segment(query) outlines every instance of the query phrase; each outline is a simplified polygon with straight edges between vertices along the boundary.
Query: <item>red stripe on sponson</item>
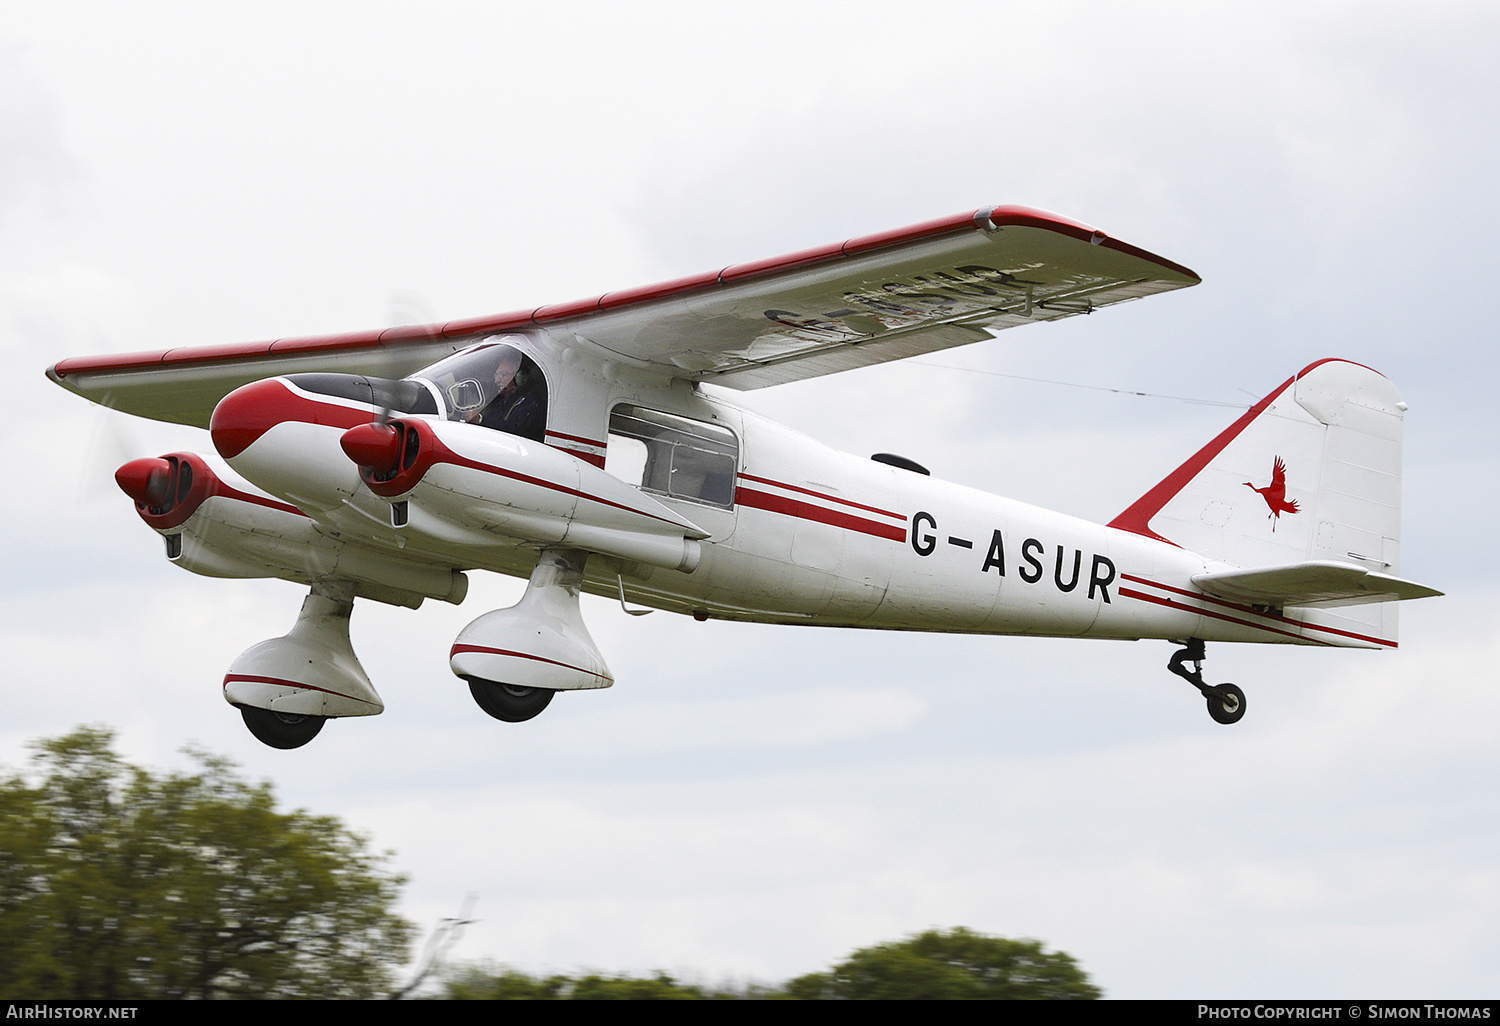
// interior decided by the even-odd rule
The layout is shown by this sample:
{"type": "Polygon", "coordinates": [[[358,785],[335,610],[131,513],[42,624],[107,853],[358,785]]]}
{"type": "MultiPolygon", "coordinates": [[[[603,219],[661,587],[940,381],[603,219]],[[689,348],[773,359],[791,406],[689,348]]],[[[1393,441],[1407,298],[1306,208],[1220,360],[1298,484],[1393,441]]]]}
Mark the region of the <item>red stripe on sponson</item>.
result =
{"type": "Polygon", "coordinates": [[[367,705],[371,704],[367,700],[335,691],[331,689],[316,686],[293,680],[267,676],[239,674],[227,674],[224,679],[223,686],[227,687],[230,683],[237,681],[285,686],[324,693],[360,702],[367,705]]]}
{"type": "Polygon", "coordinates": [[[472,652],[528,659],[577,671],[604,680],[612,681],[611,677],[596,671],[550,659],[530,653],[471,644],[454,644],[450,651],[450,658],[465,652],[472,652]]]}

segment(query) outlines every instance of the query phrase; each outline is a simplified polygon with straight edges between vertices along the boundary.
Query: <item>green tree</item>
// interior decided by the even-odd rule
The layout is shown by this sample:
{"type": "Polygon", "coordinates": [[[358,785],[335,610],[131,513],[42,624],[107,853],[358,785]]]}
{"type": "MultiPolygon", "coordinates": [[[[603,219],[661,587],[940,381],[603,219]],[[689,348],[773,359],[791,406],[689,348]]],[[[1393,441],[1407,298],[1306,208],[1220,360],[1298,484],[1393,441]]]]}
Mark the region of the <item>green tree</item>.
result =
{"type": "Polygon", "coordinates": [[[441,996],[446,999],[467,1000],[691,1000],[728,999],[765,995],[754,987],[741,992],[708,989],[676,980],[668,974],[659,971],[646,978],[589,974],[574,978],[564,975],[533,977],[509,967],[470,964],[449,973],[441,996]]]}
{"type": "Polygon", "coordinates": [[[790,997],[806,999],[1026,999],[1059,1000],[1096,999],[1102,996],[1071,956],[1061,952],[1047,953],[1040,942],[992,937],[958,928],[948,932],[928,931],[900,941],[857,950],[845,961],[825,973],[810,974],[790,981],[785,988],[790,997]]]}
{"type": "Polygon", "coordinates": [[[508,967],[470,964],[447,972],[442,998],[480,1000],[683,999],[1026,999],[1065,1000],[1096,999],[1103,996],[1068,954],[1046,952],[1040,942],[992,937],[959,928],[946,932],[930,931],[899,941],[859,950],[828,972],[804,975],[777,989],[750,983],[742,987],[707,988],[681,982],[660,971],[647,978],[596,975],[533,977],[508,967]]]}
{"type": "Polygon", "coordinates": [[[331,817],[276,810],[271,785],[246,783],[227,760],[192,750],[198,772],[157,774],[125,763],[112,750],[113,734],[104,728],[84,727],[67,736],[34,742],[33,774],[0,777],[0,967],[0,998],[115,999],[242,997],[370,998],[389,991],[393,969],[405,961],[413,927],[391,911],[403,879],[385,870],[387,856],[370,852],[365,839],[331,817]]]}

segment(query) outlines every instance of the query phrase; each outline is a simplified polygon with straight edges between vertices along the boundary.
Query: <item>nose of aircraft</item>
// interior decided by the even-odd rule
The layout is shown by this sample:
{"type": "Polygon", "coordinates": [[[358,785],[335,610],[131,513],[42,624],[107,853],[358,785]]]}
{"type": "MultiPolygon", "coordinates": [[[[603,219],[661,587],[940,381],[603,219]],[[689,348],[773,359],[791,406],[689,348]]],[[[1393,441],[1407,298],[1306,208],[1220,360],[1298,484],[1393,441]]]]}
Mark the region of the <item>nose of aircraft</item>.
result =
{"type": "Polygon", "coordinates": [[[337,396],[326,396],[306,391],[285,379],[271,378],[242,386],[226,395],[214,409],[210,423],[211,434],[216,450],[227,460],[234,460],[270,429],[283,422],[294,421],[343,429],[370,422],[375,414],[371,408],[354,406],[337,396]]]}
{"type": "Polygon", "coordinates": [[[271,427],[288,419],[299,419],[298,399],[277,379],[267,379],[242,386],[226,395],[216,406],[210,419],[210,430],[215,449],[226,459],[232,459],[244,451],[271,427]]]}

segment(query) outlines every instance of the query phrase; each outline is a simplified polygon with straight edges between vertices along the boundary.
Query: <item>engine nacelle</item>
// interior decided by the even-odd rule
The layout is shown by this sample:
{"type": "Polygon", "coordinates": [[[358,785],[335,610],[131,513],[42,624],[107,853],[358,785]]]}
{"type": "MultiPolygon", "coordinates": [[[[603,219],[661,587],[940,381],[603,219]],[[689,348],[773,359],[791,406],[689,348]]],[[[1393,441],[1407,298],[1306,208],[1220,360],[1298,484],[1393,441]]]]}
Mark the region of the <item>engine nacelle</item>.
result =
{"type": "Polygon", "coordinates": [[[216,406],[210,427],[215,446],[232,467],[261,488],[328,522],[352,511],[371,516],[372,493],[390,504],[389,525],[432,552],[459,554],[520,545],[577,549],[688,573],[697,568],[706,531],[648,495],[569,453],[537,441],[474,423],[405,415],[384,423],[380,408],[359,398],[308,390],[317,383],[300,376],[259,381],[233,391],[216,406]]]}
{"type": "Polygon", "coordinates": [[[224,679],[223,696],[231,704],[298,716],[345,717],[379,714],[385,708],[351,648],[349,629],[353,595],[329,589],[316,589],[306,598],[293,629],[287,635],[253,645],[234,661],[224,679]]]}
{"type": "Polygon", "coordinates": [[[357,596],[415,608],[427,597],[458,603],[465,597],[468,582],[463,572],[397,556],[326,535],[298,508],[263,493],[239,478],[219,476],[200,455],[176,452],[160,458],[130,461],[115,472],[118,483],[136,502],[138,515],[165,539],[168,558],[180,567],[206,576],[238,578],[274,577],[303,584],[352,581],[357,596]]]}
{"type": "Polygon", "coordinates": [[[444,543],[492,544],[496,535],[519,542],[583,550],[685,572],[696,569],[707,532],[647,494],[567,452],[514,435],[465,423],[409,418],[382,425],[360,425],[344,433],[343,445],[352,460],[378,459],[377,466],[363,465],[360,471],[366,487],[394,504],[393,523],[414,533],[427,534],[444,543]]]}

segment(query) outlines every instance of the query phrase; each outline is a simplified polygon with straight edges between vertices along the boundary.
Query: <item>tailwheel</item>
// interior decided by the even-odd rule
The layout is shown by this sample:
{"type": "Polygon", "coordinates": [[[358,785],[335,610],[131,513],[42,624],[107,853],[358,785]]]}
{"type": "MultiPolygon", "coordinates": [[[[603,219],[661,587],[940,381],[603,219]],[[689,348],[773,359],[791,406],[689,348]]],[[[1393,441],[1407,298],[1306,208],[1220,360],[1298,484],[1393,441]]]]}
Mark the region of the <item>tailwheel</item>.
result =
{"type": "Polygon", "coordinates": [[[1168,669],[1174,674],[1186,680],[1199,690],[1205,698],[1210,716],[1220,724],[1232,724],[1238,722],[1244,715],[1246,703],[1244,693],[1234,684],[1209,685],[1204,682],[1202,674],[1202,663],[1205,658],[1205,644],[1202,639],[1190,638],[1184,644],[1183,648],[1174,653],[1168,664],[1168,669]],[[1192,669],[1187,668],[1188,661],[1193,664],[1192,669]]]}
{"type": "Polygon", "coordinates": [[[298,748],[310,742],[321,730],[327,718],[320,716],[291,714],[241,705],[240,710],[246,726],[257,739],[270,747],[286,750],[298,748]]]}
{"type": "Polygon", "coordinates": [[[1237,722],[1243,717],[1245,710],[1245,695],[1235,684],[1224,683],[1213,687],[1205,691],[1208,712],[1215,721],[1221,724],[1232,724],[1237,722]]]}
{"type": "Polygon", "coordinates": [[[535,717],[545,709],[557,692],[552,689],[518,686],[495,682],[472,676],[466,676],[471,693],[482,710],[492,717],[507,722],[523,722],[535,717]]]}

